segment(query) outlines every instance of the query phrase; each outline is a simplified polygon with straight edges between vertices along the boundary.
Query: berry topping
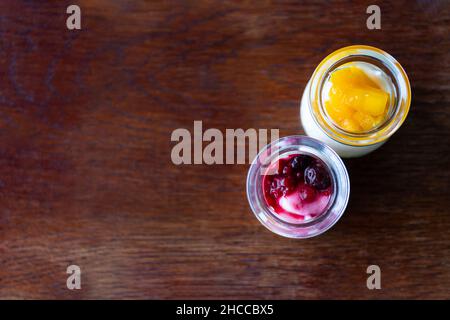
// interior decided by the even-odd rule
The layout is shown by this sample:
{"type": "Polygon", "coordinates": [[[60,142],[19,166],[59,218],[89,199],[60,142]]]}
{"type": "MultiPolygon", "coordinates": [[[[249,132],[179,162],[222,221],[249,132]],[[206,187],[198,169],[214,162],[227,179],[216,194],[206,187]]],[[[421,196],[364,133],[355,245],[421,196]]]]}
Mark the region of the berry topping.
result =
{"type": "Polygon", "coordinates": [[[314,200],[316,194],[316,190],[312,187],[308,185],[304,184],[303,184],[299,186],[298,191],[300,199],[306,202],[310,202],[313,200],[314,200]]]}
{"type": "Polygon", "coordinates": [[[331,197],[332,193],[331,181],[328,169],[320,160],[308,155],[296,154],[278,160],[270,165],[263,178],[263,190],[266,203],[282,218],[293,222],[311,219],[318,216],[324,212],[331,197]]]}
{"type": "Polygon", "coordinates": [[[289,192],[294,190],[297,184],[293,177],[289,176],[283,178],[283,183],[286,188],[286,191],[289,192]]]}
{"type": "Polygon", "coordinates": [[[316,161],[307,167],[304,174],[305,176],[305,183],[306,183],[314,187],[319,190],[323,190],[329,187],[331,183],[330,177],[329,174],[323,165],[319,162],[316,161]]]}
{"type": "Polygon", "coordinates": [[[282,170],[282,174],[286,176],[291,176],[292,172],[292,168],[289,166],[285,166],[282,170]]]}
{"type": "Polygon", "coordinates": [[[312,161],[312,157],[304,155],[300,155],[293,157],[293,159],[291,161],[291,168],[296,172],[300,172],[304,171],[311,162],[312,161]]]}
{"type": "Polygon", "coordinates": [[[278,166],[276,172],[279,176],[280,175],[286,174],[284,172],[285,169],[288,165],[288,161],[285,160],[287,159],[280,159],[278,162],[278,166]]]}

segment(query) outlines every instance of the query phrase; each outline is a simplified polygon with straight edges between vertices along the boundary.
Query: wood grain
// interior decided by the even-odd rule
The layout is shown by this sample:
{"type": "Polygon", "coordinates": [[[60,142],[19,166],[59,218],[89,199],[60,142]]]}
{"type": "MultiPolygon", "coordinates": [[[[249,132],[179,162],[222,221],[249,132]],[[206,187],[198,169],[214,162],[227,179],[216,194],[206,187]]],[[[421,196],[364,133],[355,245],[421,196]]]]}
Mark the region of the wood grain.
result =
{"type": "Polygon", "coordinates": [[[366,27],[368,1],[139,1],[79,0],[82,13],[82,31],[66,30],[66,8],[71,1],[0,1],[0,298],[16,299],[177,298],[266,298],[270,299],[353,298],[450,298],[449,132],[450,88],[450,4],[446,1],[384,1],[382,5],[382,30],[370,31],[366,27]],[[246,201],[245,182],[248,165],[173,165],[170,159],[172,131],[177,128],[192,129],[194,120],[202,120],[205,128],[280,128],[280,136],[303,133],[298,118],[299,97],[316,65],[331,51],[350,44],[366,44],[380,47],[395,56],[405,68],[412,83],[413,101],[409,117],[399,132],[380,150],[364,158],[346,161],[352,184],[351,202],[344,216],[334,228],[320,237],[303,241],[284,239],[265,230],[255,219],[246,201]],[[66,267],[74,263],[82,268],[82,290],[72,292],[66,288],[66,267]],[[366,289],[366,267],[374,263],[382,268],[382,291],[366,289]]]}

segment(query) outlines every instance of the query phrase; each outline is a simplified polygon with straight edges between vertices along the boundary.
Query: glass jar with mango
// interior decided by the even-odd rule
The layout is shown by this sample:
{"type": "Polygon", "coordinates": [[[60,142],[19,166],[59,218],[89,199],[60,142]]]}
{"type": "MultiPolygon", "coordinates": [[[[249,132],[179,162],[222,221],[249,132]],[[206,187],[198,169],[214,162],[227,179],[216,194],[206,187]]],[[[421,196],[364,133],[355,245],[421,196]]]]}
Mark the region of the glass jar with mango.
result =
{"type": "Polygon", "coordinates": [[[304,91],[300,106],[301,122],[306,134],[327,143],[331,147],[342,157],[358,157],[373,151],[381,146],[390,136],[396,132],[404,121],[409,110],[411,98],[411,92],[409,80],[401,65],[389,54],[377,48],[357,45],[343,48],[332,53],[321,62],[314,72],[304,91]]]}

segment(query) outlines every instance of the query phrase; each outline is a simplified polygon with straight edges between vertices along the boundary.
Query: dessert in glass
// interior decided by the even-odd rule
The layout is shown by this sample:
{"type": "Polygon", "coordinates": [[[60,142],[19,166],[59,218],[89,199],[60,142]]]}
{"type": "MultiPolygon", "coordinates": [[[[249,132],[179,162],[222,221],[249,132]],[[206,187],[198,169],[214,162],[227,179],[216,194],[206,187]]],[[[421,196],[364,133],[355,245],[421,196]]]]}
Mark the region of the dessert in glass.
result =
{"type": "Polygon", "coordinates": [[[358,157],[373,151],[378,148],[393,134],[397,131],[404,121],[409,110],[411,98],[410,84],[407,75],[399,63],[387,53],[374,47],[357,45],[343,48],[334,52],[324,59],[315,70],[304,91],[300,105],[300,116],[302,125],[306,134],[324,142],[334,149],[342,157],[358,157]]]}
{"type": "Polygon", "coordinates": [[[255,159],[250,167],[247,179],[247,194],[250,205],[255,215],[262,224],[273,232],[286,237],[295,238],[307,238],[319,235],[333,226],[339,219],[345,210],[349,198],[350,188],[348,173],[341,159],[330,147],[315,139],[305,136],[289,136],[280,139],[264,147],[255,159]]]}

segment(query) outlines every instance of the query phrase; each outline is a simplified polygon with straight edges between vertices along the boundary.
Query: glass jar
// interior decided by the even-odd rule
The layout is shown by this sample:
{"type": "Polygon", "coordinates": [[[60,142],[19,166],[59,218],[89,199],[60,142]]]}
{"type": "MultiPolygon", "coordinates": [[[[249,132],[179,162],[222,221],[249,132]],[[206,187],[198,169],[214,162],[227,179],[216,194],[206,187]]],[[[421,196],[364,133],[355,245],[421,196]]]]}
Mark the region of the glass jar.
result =
{"type": "Polygon", "coordinates": [[[248,200],[251,208],[257,218],[266,228],[279,235],[291,238],[308,238],[319,235],[329,229],[337,222],[344,212],[348,202],[350,191],[350,186],[349,177],[346,168],[339,156],[329,147],[323,143],[315,139],[309,137],[296,135],[281,138],[264,147],[253,161],[249,169],[246,187],[248,200]],[[262,181],[267,169],[273,162],[292,154],[304,154],[321,160],[327,167],[332,181],[333,191],[329,202],[325,210],[315,218],[305,221],[299,221],[298,223],[288,222],[280,218],[265,201],[263,192],[262,181]]]}
{"type": "Polygon", "coordinates": [[[401,65],[389,54],[379,49],[369,46],[355,45],[340,49],[332,53],[323,60],[315,70],[304,91],[300,105],[300,113],[301,123],[306,134],[328,144],[342,157],[358,157],[373,151],[378,148],[392,135],[400,128],[408,113],[411,100],[411,92],[409,80],[401,65]],[[367,132],[353,133],[344,130],[335,124],[325,111],[323,100],[324,85],[332,72],[341,66],[348,63],[364,63],[383,73],[390,84],[392,96],[387,114],[383,122],[375,128],[367,132]]]}

